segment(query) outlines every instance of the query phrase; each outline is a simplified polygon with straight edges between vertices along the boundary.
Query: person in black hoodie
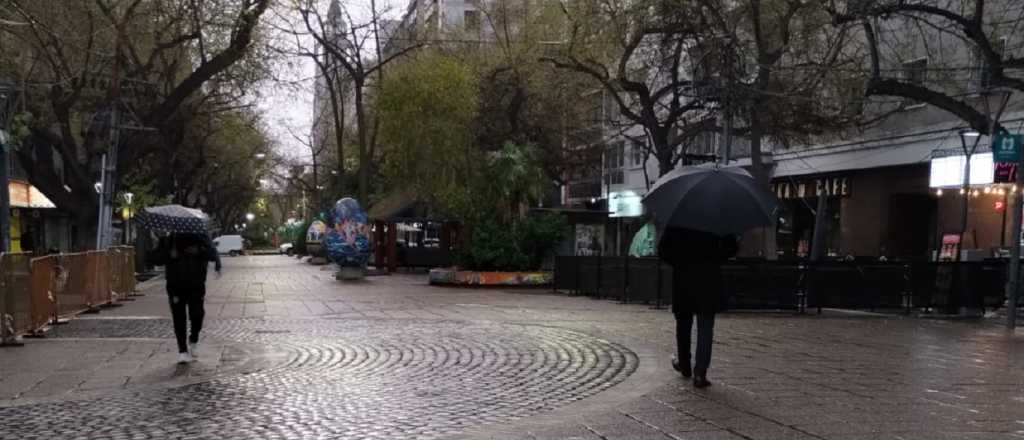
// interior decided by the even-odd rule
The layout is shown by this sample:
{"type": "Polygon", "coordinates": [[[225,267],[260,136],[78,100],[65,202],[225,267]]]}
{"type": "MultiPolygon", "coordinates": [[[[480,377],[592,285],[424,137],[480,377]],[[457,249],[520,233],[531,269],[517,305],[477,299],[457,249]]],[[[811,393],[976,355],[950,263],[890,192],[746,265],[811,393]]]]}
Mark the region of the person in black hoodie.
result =
{"type": "Polygon", "coordinates": [[[673,267],[673,300],[672,309],[677,325],[677,356],[672,366],[686,378],[693,376],[693,385],[698,388],[705,388],[711,384],[707,379],[707,372],[710,365],[715,315],[719,309],[722,295],[722,275],[721,266],[738,252],[738,242],[734,236],[723,237],[704,232],[678,228],[666,228],[658,244],[659,257],[673,267]],[[694,315],[697,321],[697,345],[695,362],[691,365],[691,337],[694,315]]]}
{"type": "Polygon", "coordinates": [[[157,249],[150,254],[149,259],[154,266],[165,266],[166,289],[168,293],[174,329],[179,352],[178,363],[190,363],[197,355],[197,346],[205,312],[204,310],[205,286],[209,262],[215,262],[215,270],[219,273],[221,269],[221,263],[215,247],[206,235],[196,234],[173,234],[161,238],[157,249]],[[191,334],[187,335],[188,321],[191,321],[191,334]]]}

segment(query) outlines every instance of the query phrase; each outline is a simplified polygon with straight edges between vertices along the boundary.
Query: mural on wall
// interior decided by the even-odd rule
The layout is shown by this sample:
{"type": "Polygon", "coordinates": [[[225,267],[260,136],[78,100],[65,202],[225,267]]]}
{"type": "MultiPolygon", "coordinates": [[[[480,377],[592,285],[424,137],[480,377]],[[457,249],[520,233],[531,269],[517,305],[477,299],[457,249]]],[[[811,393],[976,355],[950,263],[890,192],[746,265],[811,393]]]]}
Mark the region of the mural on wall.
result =
{"type": "Polygon", "coordinates": [[[434,269],[429,272],[429,284],[441,285],[484,286],[529,286],[533,287],[550,285],[554,279],[553,272],[489,272],[459,271],[444,269],[434,269]]]}
{"type": "Polygon", "coordinates": [[[372,252],[371,228],[366,212],[362,209],[357,201],[351,198],[346,198],[338,201],[332,210],[331,215],[332,227],[327,229],[324,241],[330,259],[341,267],[356,268],[365,268],[372,252]]]}
{"type": "Polygon", "coordinates": [[[596,224],[577,224],[575,227],[575,254],[583,256],[596,256],[601,255],[604,248],[604,225],[596,224]]]}

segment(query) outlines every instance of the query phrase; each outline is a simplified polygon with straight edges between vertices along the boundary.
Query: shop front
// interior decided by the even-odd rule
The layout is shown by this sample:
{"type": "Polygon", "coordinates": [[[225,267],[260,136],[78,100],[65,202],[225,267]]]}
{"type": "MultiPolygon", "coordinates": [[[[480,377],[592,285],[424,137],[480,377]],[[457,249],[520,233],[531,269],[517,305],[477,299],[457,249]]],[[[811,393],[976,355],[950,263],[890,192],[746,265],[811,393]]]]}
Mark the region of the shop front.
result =
{"type": "Polygon", "coordinates": [[[777,256],[786,259],[803,259],[810,257],[820,196],[824,196],[825,253],[830,258],[847,258],[926,259],[934,243],[935,198],[928,190],[929,168],[926,164],[849,171],[815,175],[779,177],[773,181],[773,189],[781,205],[776,231],[777,256]]]}
{"type": "Polygon", "coordinates": [[[938,240],[947,242],[945,256],[940,252],[934,255],[935,258],[956,259],[956,252],[948,249],[958,248],[964,251],[961,256],[964,260],[976,260],[1001,255],[1012,243],[1012,235],[1009,230],[1012,222],[1012,195],[1019,189],[1011,183],[1001,183],[997,178],[1000,173],[998,164],[994,163],[991,151],[972,155],[970,162],[969,181],[967,188],[963,189],[963,173],[967,165],[965,156],[961,154],[938,154],[931,161],[929,184],[931,192],[937,201],[937,220],[935,234],[938,240]]]}
{"type": "Polygon", "coordinates": [[[11,252],[38,252],[50,248],[65,249],[68,242],[67,231],[67,220],[58,215],[54,204],[33,186],[24,181],[12,180],[7,184],[10,197],[10,226],[11,252]]]}

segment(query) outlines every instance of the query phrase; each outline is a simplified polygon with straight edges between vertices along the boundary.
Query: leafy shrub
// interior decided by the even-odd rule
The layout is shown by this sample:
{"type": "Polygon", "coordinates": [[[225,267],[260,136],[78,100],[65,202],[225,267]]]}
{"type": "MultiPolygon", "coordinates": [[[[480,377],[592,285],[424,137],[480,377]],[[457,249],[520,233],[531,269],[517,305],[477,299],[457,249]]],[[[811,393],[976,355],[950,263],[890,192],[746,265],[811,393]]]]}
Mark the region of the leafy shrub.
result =
{"type": "Polygon", "coordinates": [[[292,249],[295,254],[300,255],[307,255],[306,237],[305,230],[306,232],[311,224],[311,222],[307,220],[301,222],[297,230],[292,237],[292,242],[293,246],[292,249]]]}
{"type": "Polygon", "coordinates": [[[492,219],[482,221],[474,227],[468,249],[459,256],[459,265],[470,270],[521,271],[541,269],[544,259],[551,254],[565,236],[568,228],[564,218],[556,214],[547,214],[523,219],[510,226],[492,219]]]}
{"type": "Polygon", "coordinates": [[[568,235],[568,224],[563,216],[556,214],[550,213],[541,215],[529,216],[519,222],[516,226],[517,240],[520,250],[529,259],[529,269],[538,269],[543,265],[544,259],[552,254],[560,243],[568,235]]]}

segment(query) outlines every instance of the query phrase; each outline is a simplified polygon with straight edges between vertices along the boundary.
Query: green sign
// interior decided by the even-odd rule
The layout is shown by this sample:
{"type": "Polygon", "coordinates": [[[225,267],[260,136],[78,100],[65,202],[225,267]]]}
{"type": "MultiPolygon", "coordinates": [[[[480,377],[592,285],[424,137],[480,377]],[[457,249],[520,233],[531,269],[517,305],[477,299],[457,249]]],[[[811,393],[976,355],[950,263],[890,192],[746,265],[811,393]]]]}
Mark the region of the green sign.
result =
{"type": "Polygon", "coordinates": [[[1024,142],[1024,135],[999,134],[994,137],[992,146],[994,163],[1017,163],[1020,159],[1020,151],[1022,142],[1024,142]]]}

